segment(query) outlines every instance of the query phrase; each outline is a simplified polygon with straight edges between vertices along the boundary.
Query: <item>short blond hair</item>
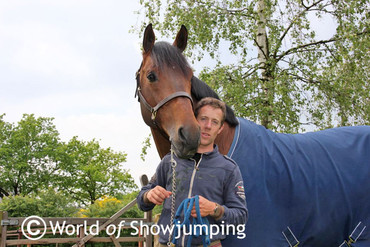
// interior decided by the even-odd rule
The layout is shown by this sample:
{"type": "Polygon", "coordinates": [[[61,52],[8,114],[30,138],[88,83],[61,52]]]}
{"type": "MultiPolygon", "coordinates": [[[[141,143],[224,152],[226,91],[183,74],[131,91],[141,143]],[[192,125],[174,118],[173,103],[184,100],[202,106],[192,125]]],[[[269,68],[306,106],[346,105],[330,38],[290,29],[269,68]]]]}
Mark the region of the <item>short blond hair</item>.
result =
{"type": "Polygon", "coordinates": [[[223,115],[221,121],[221,125],[223,124],[226,118],[226,104],[222,101],[215,98],[209,97],[204,97],[206,98],[202,98],[197,104],[195,108],[195,117],[197,117],[201,108],[208,105],[216,109],[220,109],[222,111],[223,115]]]}

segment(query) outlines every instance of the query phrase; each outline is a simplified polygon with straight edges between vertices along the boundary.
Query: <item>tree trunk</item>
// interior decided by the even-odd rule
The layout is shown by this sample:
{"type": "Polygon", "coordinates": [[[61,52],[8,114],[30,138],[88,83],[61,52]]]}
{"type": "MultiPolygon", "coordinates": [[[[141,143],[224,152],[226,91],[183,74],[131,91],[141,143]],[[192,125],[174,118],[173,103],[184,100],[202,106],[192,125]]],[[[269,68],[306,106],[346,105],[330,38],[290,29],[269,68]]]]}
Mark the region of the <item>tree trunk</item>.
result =
{"type": "Polygon", "coordinates": [[[272,92],[272,88],[270,85],[272,81],[271,70],[270,70],[268,61],[269,57],[269,51],[267,34],[266,29],[266,22],[267,22],[265,14],[266,5],[264,0],[259,0],[257,10],[258,14],[257,27],[258,25],[256,43],[258,48],[258,52],[259,68],[261,72],[261,76],[263,91],[263,102],[265,111],[261,117],[261,124],[268,129],[272,121],[271,119],[272,111],[272,105],[271,101],[274,97],[271,97],[272,92]]]}

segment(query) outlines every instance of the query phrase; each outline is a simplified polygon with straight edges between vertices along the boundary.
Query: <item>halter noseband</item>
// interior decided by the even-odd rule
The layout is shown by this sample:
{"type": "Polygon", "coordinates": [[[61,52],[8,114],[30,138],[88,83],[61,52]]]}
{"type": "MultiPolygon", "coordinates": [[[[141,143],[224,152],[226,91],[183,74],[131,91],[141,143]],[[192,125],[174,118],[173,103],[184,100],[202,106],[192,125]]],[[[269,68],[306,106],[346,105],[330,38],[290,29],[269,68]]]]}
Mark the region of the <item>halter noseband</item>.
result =
{"type": "Polygon", "coordinates": [[[135,95],[135,97],[138,96],[138,101],[143,103],[146,108],[150,113],[151,111],[151,119],[156,126],[158,127],[158,126],[155,120],[156,119],[156,115],[159,109],[164,105],[173,99],[179,97],[184,97],[189,98],[191,102],[193,107],[193,100],[190,94],[186,93],[188,92],[180,91],[176,92],[166,97],[159,102],[153,107],[147,102],[145,98],[141,92],[140,81],[140,75],[141,65],[139,69],[136,73],[136,77],[137,85],[135,95]]]}

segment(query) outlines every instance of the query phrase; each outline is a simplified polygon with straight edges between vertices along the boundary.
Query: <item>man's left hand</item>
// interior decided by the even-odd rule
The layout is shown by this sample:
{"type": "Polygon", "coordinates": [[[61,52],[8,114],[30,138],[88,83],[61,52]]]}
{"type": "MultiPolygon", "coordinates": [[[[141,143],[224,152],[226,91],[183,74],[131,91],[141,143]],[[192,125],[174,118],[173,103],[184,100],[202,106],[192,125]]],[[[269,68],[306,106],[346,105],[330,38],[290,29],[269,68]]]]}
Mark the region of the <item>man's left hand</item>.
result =
{"type": "MultiPolygon", "coordinates": [[[[207,215],[212,215],[214,212],[215,206],[216,208],[216,203],[209,200],[199,195],[199,205],[201,216],[202,217],[209,216],[207,215]]],[[[193,208],[191,212],[191,216],[195,218],[197,217],[196,211],[194,205],[193,208]]]]}

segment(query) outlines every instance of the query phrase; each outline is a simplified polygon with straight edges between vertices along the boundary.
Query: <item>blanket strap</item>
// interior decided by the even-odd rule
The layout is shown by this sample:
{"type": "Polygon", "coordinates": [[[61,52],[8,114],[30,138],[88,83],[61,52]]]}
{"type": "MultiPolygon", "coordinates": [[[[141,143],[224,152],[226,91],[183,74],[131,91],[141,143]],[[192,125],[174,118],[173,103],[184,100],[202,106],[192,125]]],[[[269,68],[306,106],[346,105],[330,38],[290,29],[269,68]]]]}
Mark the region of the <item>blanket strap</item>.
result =
{"type": "Polygon", "coordinates": [[[352,246],[351,244],[356,242],[361,235],[364,231],[366,227],[361,221],[360,221],[350,235],[348,241],[345,240],[339,247],[350,246],[348,247],[352,246]]]}
{"type": "Polygon", "coordinates": [[[284,235],[284,236],[290,247],[297,247],[299,244],[300,243],[295,236],[289,227],[286,227],[288,228],[281,233],[284,235]]]}
{"type": "Polygon", "coordinates": [[[364,230],[365,230],[366,226],[360,221],[353,231],[349,237],[349,242],[351,243],[355,243],[359,237],[360,237],[364,230]]]}

